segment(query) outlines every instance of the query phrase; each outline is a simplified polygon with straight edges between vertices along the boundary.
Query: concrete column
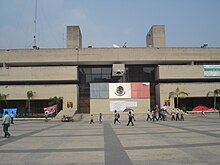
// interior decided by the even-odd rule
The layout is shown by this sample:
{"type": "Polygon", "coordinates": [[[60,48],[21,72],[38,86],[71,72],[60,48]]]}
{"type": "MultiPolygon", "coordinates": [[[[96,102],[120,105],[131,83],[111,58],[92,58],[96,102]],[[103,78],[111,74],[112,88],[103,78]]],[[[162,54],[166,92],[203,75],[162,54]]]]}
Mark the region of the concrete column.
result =
{"type": "Polygon", "coordinates": [[[147,34],[146,39],[146,46],[149,47],[166,47],[165,38],[165,26],[163,25],[153,25],[147,34]]]}
{"type": "Polygon", "coordinates": [[[78,48],[82,48],[82,37],[81,33],[80,28],[79,26],[67,26],[67,33],[66,42],[66,46],[67,48],[71,48],[75,49],[78,48]]]}

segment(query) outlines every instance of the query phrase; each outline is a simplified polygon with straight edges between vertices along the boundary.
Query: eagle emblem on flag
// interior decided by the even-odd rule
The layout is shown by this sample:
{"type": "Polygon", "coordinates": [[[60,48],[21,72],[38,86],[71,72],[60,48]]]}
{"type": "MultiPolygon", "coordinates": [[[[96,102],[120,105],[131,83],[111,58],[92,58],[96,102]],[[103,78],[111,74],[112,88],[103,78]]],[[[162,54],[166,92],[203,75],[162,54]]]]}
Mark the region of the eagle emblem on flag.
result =
{"type": "Polygon", "coordinates": [[[118,86],[116,89],[115,95],[116,94],[118,96],[123,96],[125,93],[126,92],[122,86],[118,86]]]}

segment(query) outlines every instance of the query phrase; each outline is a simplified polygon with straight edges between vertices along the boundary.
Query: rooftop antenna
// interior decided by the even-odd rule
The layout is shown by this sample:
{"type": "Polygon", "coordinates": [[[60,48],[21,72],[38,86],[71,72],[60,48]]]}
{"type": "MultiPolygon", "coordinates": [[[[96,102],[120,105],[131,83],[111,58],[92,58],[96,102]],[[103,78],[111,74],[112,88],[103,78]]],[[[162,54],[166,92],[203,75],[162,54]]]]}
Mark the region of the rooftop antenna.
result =
{"type": "Polygon", "coordinates": [[[200,47],[203,48],[209,47],[208,46],[208,44],[204,44],[200,47]]]}
{"type": "Polygon", "coordinates": [[[34,43],[33,48],[35,49],[39,49],[39,47],[37,47],[37,40],[36,36],[37,30],[37,0],[35,0],[35,11],[34,24],[35,31],[34,34],[34,43]]]}
{"type": "Polygon", "coordinates": [[[124,48],[128,47],[126,46],[127,42],[125,42],[123,46],[123,48],[124,48]]]}

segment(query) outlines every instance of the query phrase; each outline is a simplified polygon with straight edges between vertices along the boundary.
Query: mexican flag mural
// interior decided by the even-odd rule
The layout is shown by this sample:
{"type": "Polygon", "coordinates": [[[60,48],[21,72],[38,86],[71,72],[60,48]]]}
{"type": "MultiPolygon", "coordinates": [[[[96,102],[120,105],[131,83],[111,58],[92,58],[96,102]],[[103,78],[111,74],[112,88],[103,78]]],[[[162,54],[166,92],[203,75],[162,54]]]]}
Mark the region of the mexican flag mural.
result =
{"type": "Polygon", "coordinates": [[[150,98],[150,83],[148,82],[133,82],[131,83],[91,83],[90,86],[90,98],[93,99],[100,99],[104,98],[109,99],[114,99],[133,98],[150,98]]]}
{"type": "Polygon", "coordinates": [[[96,114],[100,113],[100,112],[108,114],[113,112],[115,110],[119,111],[123,111],[127,108],[130,108],[135,109],[135,112],[144,113],[148,107],[149,109],[150,107],[150,83],[148,82],[134,82],[130,83],[91,83],[90,86],[90,112],[96,114]]]}
{"type": "Polygon", "coordinates": [[[129,83],[110,83],[109,86],[109,98],[131,98],[131,84],[129,83]]]}

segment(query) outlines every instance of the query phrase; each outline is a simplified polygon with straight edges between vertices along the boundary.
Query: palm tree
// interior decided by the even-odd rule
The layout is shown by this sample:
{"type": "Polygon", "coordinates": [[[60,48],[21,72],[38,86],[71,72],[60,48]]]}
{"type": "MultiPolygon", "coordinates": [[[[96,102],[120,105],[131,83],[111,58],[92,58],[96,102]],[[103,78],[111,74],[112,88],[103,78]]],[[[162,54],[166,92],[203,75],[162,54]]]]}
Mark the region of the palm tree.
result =
{"type": "Polygon", "coordinates": [[[183,92],[185,91],[180,91],[178,87],[176,90],[177,91],[170,92],[169,95],[169,100],[172,96],[176,96],[177,98],[177,108],[179,108],[179,97],[180,95],[184,95],[188,96],[189,93],[183,92]]]}
{"type": "Polygon", "coordinates": [[[7,107],[8,107],[7,100],[7,99],[9,95],[10,94],[0,94],[0,100],[4,101],[4,102],[6,106],[7,107]]]}
{"type": "Polygon", "coordinates": [[[31,111],[31,100],[34,96],[36,93],[36,92],[31,91],[27,91],[27,95],[28,101],[27,99],[28,103],[28,112],[30,115],[31,111]]]}
{"type": "Polygon", "coordinates": [[[219,94],[220,96],[220,89],[216,89],[213,91],[209,91],[207,94],[207,98],[209,95],[213,95],[214,97],[214,105],[213,103],[214,107],[212,108],[216,109],[216,98],[219,94]]]}

